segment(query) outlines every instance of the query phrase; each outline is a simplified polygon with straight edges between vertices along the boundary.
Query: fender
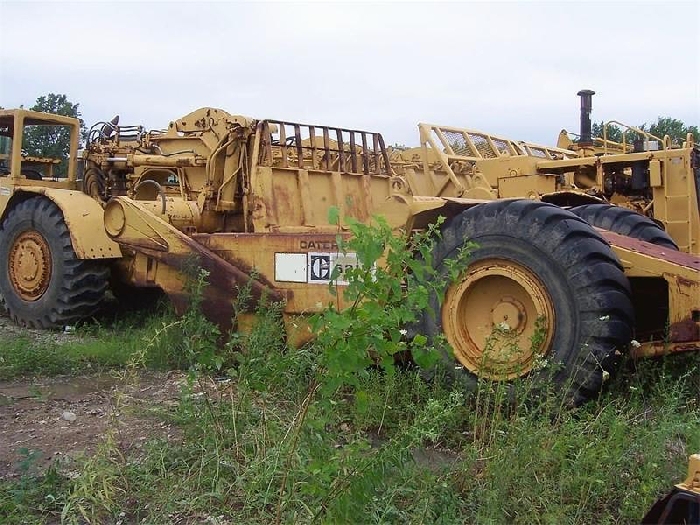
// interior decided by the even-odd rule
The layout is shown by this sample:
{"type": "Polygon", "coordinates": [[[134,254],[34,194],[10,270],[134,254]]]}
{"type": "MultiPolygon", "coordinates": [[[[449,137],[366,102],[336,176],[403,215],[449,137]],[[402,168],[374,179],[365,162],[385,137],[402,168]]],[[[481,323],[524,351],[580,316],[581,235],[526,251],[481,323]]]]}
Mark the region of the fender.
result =
{"type": "Polygon", "coordinates": [[[450,219],[465,210],[474,206],[485,203],[492,202],[492,199],[480,199],[449,197],[419,197],[395,195],[394,198],[403,202],[409,207],[409,215],[406,224],[407,231],[427,228],[429,224],[433,224],[440,216],[450,219]]]}
{"type": "Polygon", "coordinates": [[[18,203],[36,195],[43,195],[51,200],[61,209],[66,224],[70,233],[71,243],[78,258],[83,259],[104,259],[121,258],[122,254],[119,245],[108,237],[104,228],[104,211],[100,204],[92,198],[80,191],[32,186],[25,186],[15,191],[4,209],[0,220],[4,218],[7,212],[18,203]]]}

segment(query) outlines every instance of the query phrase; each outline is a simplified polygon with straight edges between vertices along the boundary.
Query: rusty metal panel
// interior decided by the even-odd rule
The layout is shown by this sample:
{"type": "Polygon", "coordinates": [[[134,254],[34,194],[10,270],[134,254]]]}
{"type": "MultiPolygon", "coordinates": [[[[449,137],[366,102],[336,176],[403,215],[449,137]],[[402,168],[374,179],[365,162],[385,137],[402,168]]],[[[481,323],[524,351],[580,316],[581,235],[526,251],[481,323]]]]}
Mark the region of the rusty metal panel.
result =
{"type": "Polygon", "coordinates": [[[329,135],[329,131],[327,127],[323,127],[324,154],[325,166],[325,170],[330,171],[330,145],[329,147],[330,140],[329,135]]]}
{"type": "Polygon", "coordinates": [[[379,161],[379,134],[375,133],[373,135],[373,151],[374,173],[379,174],[381,173],[379,161]]]}
{"type": "Polygon", "coordinates": [[[304,153],[302,143],[301,132],[299,124],[294,124],[294,136],[296,149],[297,159],[297,167],[302,168],[304,167],[304,153]]]}
{"type": "Polygon", "coordinates": [[[655,245],[644,241],[605,230],[598,229],[603,237],[613,246],[624,249],[623,255],[630,252],[645,256],[650,260],[636,271],[641,277],[650,274],[659,275],[668,269],[668,263],[686,270],[682,273],[696,282],[700,279],[700,256],[686,253],[655,245]]]}
{"type": "Polygon", "coordinates": [[[336,136],[338,147],[338,172],[346,172],[345,161],[345,153],[344,146],[343,131],[339,129],[336,129],[336,136]]]}
{"type": "Polygon", "coordinates": [[[667,282],[669,314],[669,327],[666,341],[643,342],[632,351],[635,356],[651,356],[674,352],[700,350],[700,256],[681,252],[603,230],[599,230],[604,238],[609,242],[621,261],[626,273],[629,277],[654,277],[663,279],[667,282]]]}
{"type": "Polygon", "coordinates": [[[319,311],[331,302],[346,306],[342,296],[342,288],[336,296],[329,292],[327,282],[319,279],[319,284],[314,284],[307,279],[295,281],[275,281],[275,265],[280,263],[275,254],[280,253],[290,260],[305,257],[309,258],[316,253],[320,257],[338,253],[337,235],[332,233],[308,233],[286,234],[267,233],[263,234],[197,234],[192,238],[238,268],[250,269],[255,268],[262,280],[277,289],[284,289],[287,299],[285,314],[306,314],[319,311]]]}
{"type": "Polygon", "coordinates": [[[355,132],[350,130],[349,135],[350,158],[351,164],[351,169],[352,173],[357,173],[357,153],[355,141],[355,132]]]}
{"type": "Polygon", "coordinates": [[[223,259],[207,248],[205,244],[183,233],[152,214],[133,200],[123,197],[111,200],[105,211],[105,221],[108,232],[119,245],[140,254],[141,270],[134,273],[134,280],[140,275],[146,285],[156,284],[168,294],[178,311],[183,312],[189,301],[183,290],[186,272],[195,264],[209,273],[209,284],[204,293],[203,309],[205,314],[226,330],[230,328],[233,316],[232,301],[239,289],[249,286],[253,301],[249,308],[254,308],[258,300],[264,296],[273,301],[288,299],[291,295],[285,290],[276,288],[262,275],[253,277],[252,269],[239,262],[223,259]]]}

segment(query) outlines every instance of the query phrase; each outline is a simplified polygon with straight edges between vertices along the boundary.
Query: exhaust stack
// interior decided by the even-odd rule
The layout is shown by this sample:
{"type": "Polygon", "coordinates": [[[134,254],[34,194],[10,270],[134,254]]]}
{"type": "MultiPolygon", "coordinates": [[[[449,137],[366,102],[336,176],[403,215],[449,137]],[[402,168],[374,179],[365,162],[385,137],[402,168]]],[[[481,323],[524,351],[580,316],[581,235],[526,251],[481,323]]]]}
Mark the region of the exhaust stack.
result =
{"type": "Polygon", "coordinates": [[[580,133],[579,146],[588,147],[593,145],[592,136],[592,130],[590,116],[592,109],[592,97],[596,92],[592,90],[585,89],[580,91],[576,94],[581,97],[580,124],[580,133]]]}

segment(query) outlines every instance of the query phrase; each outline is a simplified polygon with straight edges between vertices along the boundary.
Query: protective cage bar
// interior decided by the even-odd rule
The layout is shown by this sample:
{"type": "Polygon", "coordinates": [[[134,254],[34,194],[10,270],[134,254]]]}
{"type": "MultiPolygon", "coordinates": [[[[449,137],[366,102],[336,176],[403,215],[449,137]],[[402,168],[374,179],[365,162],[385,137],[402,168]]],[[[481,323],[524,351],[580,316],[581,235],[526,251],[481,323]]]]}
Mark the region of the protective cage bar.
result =
{"type": "Polygon", "coordinates": [[[392,175],[391,168],[383,137],[380,133],[325,126],[308,125],[275,120],[263,120],[258,125],[258,133],[261,145],[259,162],[261,166],[279,166],[287,168],[311,169],[368,175],[392,175]]]}
{"type": "Polygon", "coordinates": [[[504,157],[510,157],[527,156],[553,160],[573,157],[576,153],[559,148],[554,148],[522,141],[518,142],[505,138],[475,130],[426,124],[419,124],[421,135],[431,148],[444,153],[451,159],[483,160],[504,157]]]}

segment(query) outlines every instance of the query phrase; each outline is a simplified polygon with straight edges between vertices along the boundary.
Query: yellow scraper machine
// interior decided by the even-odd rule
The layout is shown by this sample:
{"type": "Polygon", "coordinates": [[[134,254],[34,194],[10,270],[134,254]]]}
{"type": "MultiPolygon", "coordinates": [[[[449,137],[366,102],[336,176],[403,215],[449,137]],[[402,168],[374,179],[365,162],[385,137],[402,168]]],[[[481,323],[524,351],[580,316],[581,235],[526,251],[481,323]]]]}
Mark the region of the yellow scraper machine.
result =
{"type": "Polygon", "coordinates": [[[180,312],[187,306],[187,268],[193,261],[210,273],[202,307],[206,315],[227,330],[232,328],[232,301],[243,286],[251,291],[250,311],[236,319],[252,318],[259,298],[283,301],[289,340],[299,344],[313,337],[303,319],[335,300],[328,287],[334,269],[357,266],[356,253],[338,253],[337,235],[348,235],[344,217],[366,222],[382,214],[397,233],[423,231],[444,216],[432,263],[441,271],[448,267],[468,240],[477,244],[459,278],[432,297],[418,329],[430,338],[445,335],[461,374],[503,381],[532,373],[542,357],[561,365],[555,379],[570,402],[581,403],[600,391],[604,374],[628,348],[640,357],[700,349],[700,221],[698,217],[699,151],[690,134],[682,145],[627,126],[621,144],[590,137],[591,91],[582,91],[582,134],[574,143],[564,131],[556,148],[520,142],[469,129],[419,124],[420,148],[392,152],[380,133],[247,117],[205,107],[173,121],[162,131],[119,125],[118,117],[92,127],[86,147],[78,154],[78,120],[20,109],[0,111],[0,134],[12,143],[0,174],[0,298],[9,316],[21,326],[48,328],[66,325],[94,313],[110,286],[125,299],[156,288],[166,293],[180,312]],[[21,149],[23,131],[29,126],[62,126],[70,130],[71,142],[67,179],[27,172],[21,149]],[[328,220],[331,207],[339,209],[340,225],[328,220]]]}

